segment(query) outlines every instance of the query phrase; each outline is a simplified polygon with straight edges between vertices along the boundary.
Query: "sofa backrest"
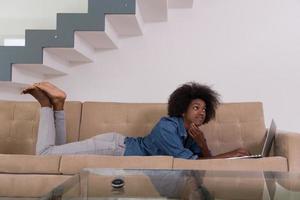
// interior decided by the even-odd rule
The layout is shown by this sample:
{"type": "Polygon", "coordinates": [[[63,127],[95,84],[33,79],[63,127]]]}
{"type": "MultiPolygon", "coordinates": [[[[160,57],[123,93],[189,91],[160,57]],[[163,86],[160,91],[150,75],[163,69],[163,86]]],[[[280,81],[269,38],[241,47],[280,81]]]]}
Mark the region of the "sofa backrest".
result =
{"type": "Polygon", "coordinates": [[[95,102],[83,102],[81,125],[80,130],[80,140],[89,138],[98,134],[110,132],[116,132],[121,133],[128,136],[142,136],[146,135],[150,132],[154,125],[162,116],[166,115],[166,104],[158,103],[117,103],[95,102]]]}
{"type": "Polygon", "coordinates": [[[257,154],[261,152],[262,146],[264,141],[266,130],[264,119],[262,103],[258,102],[248,102],[246,103],[227,103],[223,104],[219,107],[217,111],[215,120],[214,120],[203,126],[202,130],[205,134],[208,141],[208,144],[213,155],[215,155],[233,150],[237,148],[243,147],[249,150],[253,154],[257,154]]]}
{"type": "MultiPolygon", "coordinates": [[[[39,120],[39,113],[40,107],[38,103],[34,102],[24,102],[4,101],[0,101],[0,154],[27,154],[31,155],[35,154],[35,146],[37,137],[37,133],[39,120]]],[[[81,113],[81,102],[67,102],[65,107],[66,119],[66,128],[68,133],[67,138],[68,142],[77,141],[79,136],[79,128],[81,113]]]]}
{"type": "MultiPolygon", "coordinates": [[[[159,119],[167,114],[167,105],[160,103],[117,103],[87,102],[82,104],[79,102],[67,102],[65,107],[67,135],[67,141],[71,142],[86,139],[98,134],[109,132],[118,132],[130,136],[143,136],[148,134],[159,119]]],[[[207,138],[209,147],[214,155],[220,153],[232,150],[235,148],[244,147],[250,149],[252,153],[258,153],[261,148],[266,130],[264,122],[262,103],[256,102],[248,103],[229,103],[221,104],[216,113],[216,119],[203,126],[202,128],[207,138]]],[[[0,101],[0,153],[5,154],[34,154],[38,127],[39,115],[39,110],[40,106],[34,102],[24,102],[0,101]]]]}
{"type": "MultiPolygon", "coordinates": [[[[202,128],[207,138],[209,147],[214,155],[232,150],[235,148],[243,147],[247,148],[253,153],[257,153],[260,151],[266,130],[264,122],[262,104],[258,102],[252,102],[248,103],[225,103],[220,105],[216,114],[216,119],[203,126],[202,128]]],[[[86,102],[83,104],[82,117],[80,131],[80,140],[86,139],[96,135],[108,132],[117,132],[129,136],[144,136],[150,133],[151,130],[161,117],[167,115],[167,105],[158,103],[114,103],[92,102],[86,102]]]]}

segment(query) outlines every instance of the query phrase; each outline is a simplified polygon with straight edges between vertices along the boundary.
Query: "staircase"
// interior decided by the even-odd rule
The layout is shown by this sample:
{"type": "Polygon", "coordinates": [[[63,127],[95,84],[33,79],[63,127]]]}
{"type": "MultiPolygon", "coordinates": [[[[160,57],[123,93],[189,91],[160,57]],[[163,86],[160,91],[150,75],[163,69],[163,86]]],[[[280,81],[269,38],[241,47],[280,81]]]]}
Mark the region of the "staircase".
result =
{"type": "Polygon", "coordinates": [[[71,66],[93,62],[93,55],[96,51],[100,51],[118,49],[118,41],[128,37],[137,37],[143,35],[143,24],[167,21],[169,8],[191,8],[193,4],[193,0],[88,0],[88,13],[61,13],[57,14],[57,21],[56,30],[25,30],[25,46],[0,46],[0,85],[19,88],[25,87],[29,84],[57,76],[64,76],[68,74],[71,66]]]}

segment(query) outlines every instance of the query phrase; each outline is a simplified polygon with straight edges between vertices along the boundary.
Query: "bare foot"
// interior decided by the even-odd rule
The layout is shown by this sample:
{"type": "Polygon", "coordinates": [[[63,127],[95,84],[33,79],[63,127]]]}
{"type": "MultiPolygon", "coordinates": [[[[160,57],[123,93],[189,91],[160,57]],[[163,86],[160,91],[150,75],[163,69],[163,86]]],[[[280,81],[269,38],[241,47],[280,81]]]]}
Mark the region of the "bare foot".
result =
{"type": "Polygon", "coordinates": [[[66,97],[66,93],[52,84],[48,82],[39,82],[41,83],[37,83],[33,85],[38,88],[44,92],[46,93],[49,98],[51,103],[52,103],[53,107],[53,109],[57,111],[58,110],[62,110],[64,109],[64,105],[66,97]]]}
{"type": "Polygon", "coordinates": [[[38,88],[34,86],[29,86],[29,87],[24,89],[22,92],[22,94],[29,94],[31,95],[40,103],[41,107],[49,107],[51,108],[52,106],[50,100],[47,95],[43,91],[38,88]]]}

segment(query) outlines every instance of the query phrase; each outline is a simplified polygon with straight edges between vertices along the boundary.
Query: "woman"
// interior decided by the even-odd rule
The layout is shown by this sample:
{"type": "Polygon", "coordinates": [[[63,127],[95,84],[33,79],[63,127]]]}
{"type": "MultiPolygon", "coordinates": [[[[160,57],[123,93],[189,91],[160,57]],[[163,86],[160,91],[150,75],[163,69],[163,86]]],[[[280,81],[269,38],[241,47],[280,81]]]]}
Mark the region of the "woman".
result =
{"type": "Polygon", "coordinates": [[[64,105],[67,94],[52,84],[47,82],[41,82],[24,89],[22,93],[26,94],[30,94],[37,99],[41,106],[40,119],[36,149],[36,153],[40,155],[59,154],[94,154],[123,156],[132,156],[134,155],[143,156],[166,155],[178,158],[190,159],[211,158],[223,158],[250,155],[248,151],[240,148],[233,151],[222,154],[216,156],[212,156],[206,142],[205,137],[200,127],[214,118],[216,109],[219,104],[219,95],[213,90],[210,87],[193,82],[184,84],[178,88],[170,95],[168,103],[168,116],[161,118],[159,122],[155,125],[150,134],[144,137],[126,137],[117,133],[107,133],[98,135],[86,140],[66,144],[66,134],[64,114],[64,105]]]}

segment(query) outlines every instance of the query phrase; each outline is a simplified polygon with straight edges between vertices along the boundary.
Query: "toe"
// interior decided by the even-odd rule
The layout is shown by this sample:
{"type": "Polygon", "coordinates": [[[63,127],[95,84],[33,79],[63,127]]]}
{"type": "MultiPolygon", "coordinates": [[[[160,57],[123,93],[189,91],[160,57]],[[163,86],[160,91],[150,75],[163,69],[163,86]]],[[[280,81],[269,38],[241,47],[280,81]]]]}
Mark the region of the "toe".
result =
{"type": "Polygon", "coordinates": [[[26,94],[30,92],[32,90],[36,88],[37,87],[32,86],[30,86],[28,87],[24,89],[23,89],[21,93],[26,94]]]}

